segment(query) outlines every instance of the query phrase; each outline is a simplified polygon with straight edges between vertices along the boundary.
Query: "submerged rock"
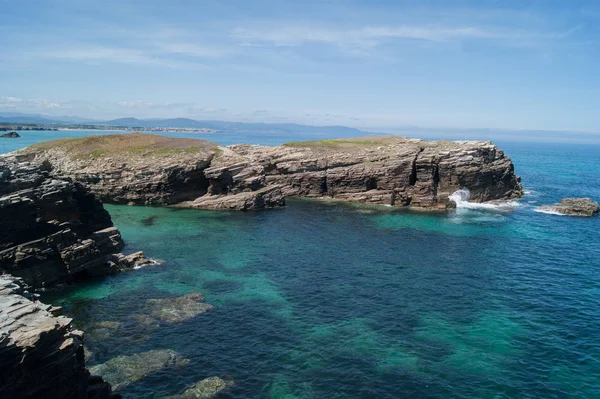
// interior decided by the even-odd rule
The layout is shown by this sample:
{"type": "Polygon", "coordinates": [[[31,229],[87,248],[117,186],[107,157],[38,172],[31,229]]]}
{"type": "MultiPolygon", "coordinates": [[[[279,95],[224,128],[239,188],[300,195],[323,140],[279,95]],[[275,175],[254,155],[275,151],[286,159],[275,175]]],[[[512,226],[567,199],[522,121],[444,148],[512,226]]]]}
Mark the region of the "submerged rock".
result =
{"type": "Polygon", "coordinates": [[[587,217],[599,214],[600,212],[600,204],[594,201],[590,198],[565,198],[558,203],[553,205],[542,206],[538,209],[543,212],[548,212],[574,216],[582,216],[587,217]]]}
{"type": "Polygon", "coordinates": [[[211,377],[203,380],[191,387],[185,390],[182,394],[171,396],[164,399],[210,399],[214,398],[223,391],[233,386],[235,381],[231,380],[225,380],[218,377],[211,377]]]}
{"type": "Polygon", "coordinates": [[[85,328],[86,333],[86,337],[92,340],[97,342],[105,340],[109,338],[116,333],[121,326],[121,322],[107,321],[101,321],[90,325],[85,328]]]}
{"type": "Polygon", "coordinates": [[[199,293],[191,293],[180,297],[172,298],[151,299],[147,301],[150,308],[150,314],[157,319],[169,323],[177,323],[196,316],[199,314],[212,310],[213,306],[204,302],[204,297],[199,293]]]}
{"type": "Polygon", "coordinates": [[[112,388],[116,391],[123,388],[132,383],[141,379],[150,374],[166,368],[175,367],[182,367],[188,364],[189,360],[176,352],[171,350],[152,350],[147,352],[126,356],[118,356],[104,363],[91,368],[90,372],[101,375],[111,384],[112,388]]]}
{"type": "Polygon", "coordinates": [[[284,206],[286,197],[330,198],[343,201],[434,209],[446,207],[450,195],[461,187],[469,188],[474,202],[509,199],[523,196],[523,190],[511,160],[491,142],[477,141],[427,141],[396,136],[355,138],[291,143],[281,146],[232,145],[227,147],[201,140],[176,139],[144,134],[97,136],[38,144],[18,152],[40,162],[49,161],[60,174],[85,183],[103,200],[116,203],[132,203],[150,205],[171,205],[220,210],[246,210],[284,206]]]}
{"type": "Polygon", "coordinates": [[[11,132],[0,135],[0,138],[20,138],[21,136],[17,133],[13,131],[14,132],[11,132]]]}

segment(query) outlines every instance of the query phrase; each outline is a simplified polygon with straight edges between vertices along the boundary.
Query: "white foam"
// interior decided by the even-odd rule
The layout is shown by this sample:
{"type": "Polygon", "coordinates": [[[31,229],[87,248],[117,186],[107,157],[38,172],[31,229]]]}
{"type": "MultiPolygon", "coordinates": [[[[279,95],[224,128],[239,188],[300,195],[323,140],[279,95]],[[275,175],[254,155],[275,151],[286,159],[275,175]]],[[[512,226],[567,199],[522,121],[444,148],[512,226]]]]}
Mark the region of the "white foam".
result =
{"type": "Polygon", "coordinates": [[[540,213],[553,215],[560,216],[566,216],[565,214],[550,210],[540,209],[541,208],[537,208],[532,210],[535,212],[540,213]]]}
{"type": "Polygon", "coordinates": [[[470,191],[465,188],[461,188],[448,197],[448,198],[456,203],[456,208],[459,209],[484,210],[501,211],[509,210],[522,205],[518,201],[508,201],[489,203],[478,203],[470,202],[470,191]]]}
{"type": "Polygon", "coordinates": [[[159,265],[163,263],[162,261],[157,260],[153,259],[149,259],[149,261],[143,264],[134,266],[133,268],[134,270],[138,270],[143,268],[147,266],[159,265]]]}

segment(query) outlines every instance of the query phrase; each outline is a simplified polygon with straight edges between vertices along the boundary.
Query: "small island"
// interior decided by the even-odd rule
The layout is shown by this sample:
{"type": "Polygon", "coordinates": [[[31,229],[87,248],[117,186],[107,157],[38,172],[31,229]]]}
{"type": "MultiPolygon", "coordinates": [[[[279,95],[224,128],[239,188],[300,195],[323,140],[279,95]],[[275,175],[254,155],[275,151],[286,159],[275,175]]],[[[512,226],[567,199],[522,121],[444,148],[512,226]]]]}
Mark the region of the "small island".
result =
{"type": "Polygon", "coordinates": [[[21,136],[17,133],[14,131],[0,135],[0,138],[20,138],[21,136]]]}

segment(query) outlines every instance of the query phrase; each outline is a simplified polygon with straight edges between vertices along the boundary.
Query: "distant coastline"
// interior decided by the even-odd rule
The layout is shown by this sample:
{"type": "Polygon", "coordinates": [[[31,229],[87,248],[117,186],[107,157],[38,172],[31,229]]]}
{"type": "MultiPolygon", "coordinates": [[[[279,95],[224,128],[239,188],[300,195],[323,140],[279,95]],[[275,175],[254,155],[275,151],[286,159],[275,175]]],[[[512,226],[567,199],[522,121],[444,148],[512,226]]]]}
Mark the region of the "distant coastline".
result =
{"type": "Polygon", "coordinates": [[[219,130],[207,128],[180,128],[158,127],[136,127],[116,126],[94,125],[83,125],[75,124],[55,125],[33,124],[22,124],[0,123],[0,131],[59,131],[63,130],[67,131],[76,130],[90,130],[113,131],[122,132],[120,131],[143,132],[175,132],[198,133],[217,133],[219,130]]]}

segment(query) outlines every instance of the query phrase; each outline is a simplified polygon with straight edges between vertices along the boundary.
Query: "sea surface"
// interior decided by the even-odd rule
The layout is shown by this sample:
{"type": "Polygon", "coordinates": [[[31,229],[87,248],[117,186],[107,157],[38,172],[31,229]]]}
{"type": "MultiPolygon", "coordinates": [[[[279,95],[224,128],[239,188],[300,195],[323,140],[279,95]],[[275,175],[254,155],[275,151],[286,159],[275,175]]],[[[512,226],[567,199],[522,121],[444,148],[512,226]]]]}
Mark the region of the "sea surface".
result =
{"type": "MultiPolygon", "coordinates": [[[[284,209],[239,213],[106,205],[127,243],[126,251],[144,250],[147,255],[165,263],[82,284],[42,297],[44,301],[63,306],[65,314],[75,318],[75,325],[85,329],[90,365],[101,364],[112,358],[155,349],[173,349],[191,360],[184,368],[159,371],[129,385],[120,392],[128,399],[155,398],[176,394],[200,380],[214,375],[231,377],[236,385],[223,398],[317,399],[324,398],[479,398],[483,399],[526,398],[600,398],[600,218],[576,218],[535,212],[536,207],[570,196],[589,196],[600,201],[600,145],[494,140],[510,155],[528,193],[524,198],[505,207],[481,207],[466,203],[456,210],[440,214],[410,212],[383,207],[347,205],[300,200],[290,201],[284,209]],[[181,323],[149,326],[134,321],[147,299],[179,296],[200,291],[216,309],[181,323]]],[[[209,134],[167,134],[171,136],[199,137],[227,144],[238,142],[270,144],[323,137],[224,133],[209,134]]],[[[92,134],[88,131],[23,132],[23,139],[0,139],[0,153],[46,139],[92,134]]]]}

